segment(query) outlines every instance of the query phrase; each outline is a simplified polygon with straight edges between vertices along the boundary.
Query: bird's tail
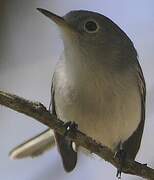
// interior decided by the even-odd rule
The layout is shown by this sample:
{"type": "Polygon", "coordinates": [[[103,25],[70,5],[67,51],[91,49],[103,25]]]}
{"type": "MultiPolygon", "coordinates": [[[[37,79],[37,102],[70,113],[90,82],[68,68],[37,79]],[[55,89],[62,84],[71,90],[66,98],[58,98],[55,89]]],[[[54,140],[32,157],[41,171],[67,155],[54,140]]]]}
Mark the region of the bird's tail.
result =
{"type": "Polygon", "coordinates": [[[28,157],[36,157],[42,154],[48,150],[54,147],[55,145],[55,141],[53,131],[51,129],[47,129],[47,130],[40,134],[28,140],[20,145],[16,147],[11,151],[9,155],[11,159],[20,159],[28,157]]]}

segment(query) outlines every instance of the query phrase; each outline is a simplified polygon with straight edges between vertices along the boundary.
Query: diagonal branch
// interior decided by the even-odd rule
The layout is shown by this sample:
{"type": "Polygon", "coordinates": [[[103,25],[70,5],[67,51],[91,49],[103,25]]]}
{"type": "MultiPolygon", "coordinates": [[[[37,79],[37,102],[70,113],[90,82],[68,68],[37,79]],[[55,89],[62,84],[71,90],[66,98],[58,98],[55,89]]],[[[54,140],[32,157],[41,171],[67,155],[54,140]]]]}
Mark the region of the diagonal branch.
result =
{"type": "MultiPolygon", "coordinates": [[[[59,134],[64,135],[65,131],[64,123],[56,117],[49,112],[41,103],[37,102],[32,102],[24,99],[15,95],[0,91],[0,104],[14,110],[24,114],[30,117],[31,117],[54,130],[58,132],[59,134]]],[[[70,132],[67,136],[77,144],[91,151],[91,152],[96,154],[113,165],[113,166],[118,167],[119,163],[118,159],[114,157],[114,153],[108,148],[97,143],[89,137],[77,130],[74,132],[70,132]]],[[[135,175],[148,179],[154,179],[154,169],[151,168],[143,164],[138,163],[138,162],[127,160],[123,168],[123,172],[129,174],[135,175]]]]}

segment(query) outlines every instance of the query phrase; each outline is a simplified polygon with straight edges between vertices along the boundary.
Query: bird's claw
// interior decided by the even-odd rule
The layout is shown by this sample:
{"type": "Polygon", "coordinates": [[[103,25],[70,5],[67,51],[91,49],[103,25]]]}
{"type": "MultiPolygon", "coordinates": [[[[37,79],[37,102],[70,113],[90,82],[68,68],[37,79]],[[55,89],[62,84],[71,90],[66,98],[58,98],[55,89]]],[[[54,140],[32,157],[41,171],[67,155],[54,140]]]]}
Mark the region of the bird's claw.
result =
{"type": "Polygon", "coordinates": [[[78,126],[75,122],[69,121],[70,122],[66,122],[64,125],[66,129],[66,131],[64,135],[65,136],[67,136],[67,134],[73,132],[77,130],[78,126]]]}
{"type": "Polygon", "coordinates": [[[120,149],[120,150],[116,152],[115,157],[117,157],[119,161],[119,167],[118,167],[116,176],[118,179],[122,179],[121,178],[122,169],[126,159],[126,152],[122,149],[120,149]]]}

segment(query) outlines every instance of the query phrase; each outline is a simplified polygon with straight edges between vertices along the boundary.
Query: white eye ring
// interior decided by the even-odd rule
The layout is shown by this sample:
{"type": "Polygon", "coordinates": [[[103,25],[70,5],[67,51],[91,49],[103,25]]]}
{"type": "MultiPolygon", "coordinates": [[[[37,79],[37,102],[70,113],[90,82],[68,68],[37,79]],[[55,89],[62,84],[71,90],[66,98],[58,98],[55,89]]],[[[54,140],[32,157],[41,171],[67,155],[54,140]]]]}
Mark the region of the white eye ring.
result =
{"type": "Polygon", "coordinates": [[[84,28],[86,32],[90,33],[94,33],[98,32],[99,28],[99,27],[98,23],[94,20],[93,19],[91,20],[87,20],[84,25],[84,28]]]}

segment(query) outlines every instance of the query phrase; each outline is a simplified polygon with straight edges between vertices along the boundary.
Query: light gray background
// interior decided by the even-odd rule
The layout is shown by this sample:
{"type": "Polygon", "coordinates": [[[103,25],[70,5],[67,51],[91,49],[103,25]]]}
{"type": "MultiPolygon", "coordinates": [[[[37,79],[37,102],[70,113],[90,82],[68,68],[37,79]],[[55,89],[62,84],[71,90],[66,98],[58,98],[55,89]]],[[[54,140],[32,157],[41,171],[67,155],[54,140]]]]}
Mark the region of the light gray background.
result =
{"type": "MultiPolygon", "coordinates": [[[[69,11],[75,9],[85,9],[99,12],[107,16],[117,23],[129,36],[133,41],[138,52],[141,65],[143,69],[147,84],[147,103],[146,124],[141,148],[137,158],[140,162],[147,163],[154,167],[154,144],[153,140],[154,134],[154,102],[153,104],[154,96],[154,73],[153,69],[154,45],[154,0],[124,0],[94,0],[96,1],[82,0],[75,1],[67,0],[17,0],[0,1],[0,89],[20,95],[31,100],[35,100],[43,102],[48,107],[50,95],[50,87],[53,70],[60,53],[63,47],[59,34],[55,25],[36,10],[37,7],[46,8],[62,16],[69,11]]],[[[44,155],[36,159],[29,159],[17,161],[10,160],[8,156],[9,151],[24,140],[47,128],[32,119],[20,114],[0,106],[0,179],[11,180],[66,180],[71,180],[86,179],[91,180],[96,179],[98,180],[107,179],[111,180],[115,178],[116,169],[107,163],[95,156],[87,157],[81,154],[76,168],[72,173],[66,174],[63,169],[56,148],[44,155]]],[[[123,179],[128,180],[136,180],[141,178],[123,175],[123,179]]]]}

